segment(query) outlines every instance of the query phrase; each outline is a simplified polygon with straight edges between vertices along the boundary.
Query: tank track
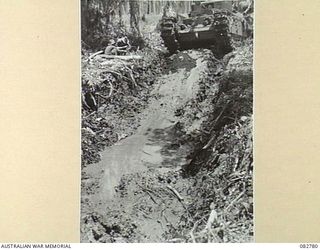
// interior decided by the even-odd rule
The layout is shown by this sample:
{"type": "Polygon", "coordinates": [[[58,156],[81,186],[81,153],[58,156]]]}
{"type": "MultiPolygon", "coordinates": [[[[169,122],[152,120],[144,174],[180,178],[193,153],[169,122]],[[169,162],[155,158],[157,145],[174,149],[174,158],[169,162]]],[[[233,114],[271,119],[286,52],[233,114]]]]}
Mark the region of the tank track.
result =
{"type": "Polygon", "coordinates": [[[216,36],[215,46],[215,51],[219,57],[221,57],[230,52],[234,49],[233,48],[231,44],[231,37],[229,31],[229,21],[227,15],[224,13],[215,13],[214,16],[213,31],[215,32],[216,36]]]}

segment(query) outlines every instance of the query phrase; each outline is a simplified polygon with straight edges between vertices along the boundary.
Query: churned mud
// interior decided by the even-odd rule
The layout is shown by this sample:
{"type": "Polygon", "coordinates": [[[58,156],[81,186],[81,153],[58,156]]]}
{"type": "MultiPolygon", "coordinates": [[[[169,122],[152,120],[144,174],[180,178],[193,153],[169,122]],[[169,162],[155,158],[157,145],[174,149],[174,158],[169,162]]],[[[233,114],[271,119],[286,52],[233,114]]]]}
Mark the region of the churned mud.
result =
{"type": "MultiPolygon", "coordinates": [[[[232,223],[224,220],[232,213],[234,204],[240,201],[242,205],[238,207],[239,211],[234,212],[238,219],[233,218],[237,223],[241,220],[243,230],[238,232],[242,241],[247,242],[252,240],[252,216],[250,194],[252,178],[250,179],[252,161],[242,169],[241,165],[245,160],[244,153],[249,147],[239,148],[240,156],[232,156],[239,165],[233,172],[235,178],[244,178],[243,173],[249,176],[245,184],[226,184],[230,199],[223,204],[211,196],[212,187],[203,186],[207,191],[200,189],[199,181],[206,185],[214,170],[205,168],[214,162],[216,169],[222,169],[222,156],[219,161],[216,155],[222,154],[221,146],[230,139],[221,139],[221,131],[233,137],[233,133],[238,133],[239,140],[244,138],[246,146],[251,139],[246,135],[251,134],[251,109],[236,114],[236,107],[253,98],[249,95],[239,101],[227,99],[239,97],[238,93],[230,93],[237,88],[232,85],[237,80],[229,76],[239,71],[245,82],[240,84],[239,95],[252,85],[251,58],[247,58],[249,49],[236,51],[221,61],[215,59],[210,50],[192,50],[180,52],[167,58],[166,64],[153,86],[148,103],[142,111],[136,114],[140,125],[131,135],[125,133],[120,136],[115,144],[101,152],[99,162],[85,166],[82,171],[81,242],[226,242],[240,239],[232,228],[227,229],[232,223]],[[208,233],[209,224],[216,230],[208,233]],[[213,212],[217,212],[216,218],[212,219],[213,212]],[[233,191],[239,187],[239,194],[233,191]],[[201,204],[196,203],[202,197],[201,204]],[[241,67],[241,63],[248,68],[241,67]],[[223,216],[221,211],[226,211],[223,216]],[[224,77],[227,71],[228,77],[224,77]]],[[[233,155],[234,144],[228,155],[233,155]]],[[[216,181],[213,175],[212,184],[216,181]]],[[[217,187],[216,192],[220,192],[217,187]]]]}

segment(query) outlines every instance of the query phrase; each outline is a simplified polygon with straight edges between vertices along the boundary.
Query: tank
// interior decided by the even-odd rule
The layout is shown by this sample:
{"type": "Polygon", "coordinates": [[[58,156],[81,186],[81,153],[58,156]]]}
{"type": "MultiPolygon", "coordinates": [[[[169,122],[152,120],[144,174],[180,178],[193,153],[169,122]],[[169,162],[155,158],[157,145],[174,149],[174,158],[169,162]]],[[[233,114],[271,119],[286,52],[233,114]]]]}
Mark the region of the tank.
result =
{"type": "Polygon", "coordinates": [[[216,54],[223,55],[232,51],[231,40],[231,36],[240,39],[246,36],[245,20],[242,14],[236,11],[236,8],[239,1],[229,0],[209,0],[211,1],[199,2],[194,3],[191,7],[191,12],[186,16],[176,14],[172,9],[166,10],[160,22],[160,26],[161,36],[167,49],[172,53],[179,49],[180,50],[195,48],[207,48],[212,47],[216,52],[216,54]]]}

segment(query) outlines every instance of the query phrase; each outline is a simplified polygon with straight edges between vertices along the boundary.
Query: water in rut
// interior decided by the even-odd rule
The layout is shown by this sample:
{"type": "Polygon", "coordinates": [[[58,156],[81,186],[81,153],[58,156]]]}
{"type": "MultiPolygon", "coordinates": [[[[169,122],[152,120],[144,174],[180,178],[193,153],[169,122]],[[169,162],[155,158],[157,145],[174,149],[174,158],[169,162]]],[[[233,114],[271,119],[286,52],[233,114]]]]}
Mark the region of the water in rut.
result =
{"type": "MultiPolygon", "coordinates": [[[[164,172],[180,168],[186,162],[186,158],[189,148],[185,145],[180,145],[174,141],[180,136],[179,124],[182,122],[182,117],[176,114],[176,111],[184,107],[191,100],[196,97],[198,90],[200,80],[207,68],[207,63],[201,51],[190,51],[180,53],[174,56],[180,64],[176,64],[174,61],[170,72],[169,70],[159,78],[151,94],[152,98],[148,106],[141,114],[141,120],[140,125],[135,134],[121,140],[101,153],[101,161],[96,164],[89,165],[86,170],[87,175],[96,178],[96,190],[90,194],[82,195],[90,205],[92,210],[108,216],[107,208],[118,204],[115,187],[119,184],[122,177],[129,174],[140,173],[147,171],[151,171],[164,172]]],[[[139,230],[149,234],[150,238],[144,241],[157,241],[164,230],[163,223],[154,218],[146,223],[141,222],[139,230]]],[[[129,198],[125,204],[127,213],[130,214],[131,204],[129,198]]],[[[192,121],[191,128],[195,129],[200,125],[200,121],[192,121]]],[[[166,218],[174,219],[174,214],[168,214],[166,218]]],[[[178,207],[182,205],[178,203],[175,204],[171,206],[178,207]]]]}
{"type": "Polygon", "coordinates": [[[82,172],[81,221],[81,242],[251,242],[253,234],[252,219],[253,206],[252,197],[252,139],[250,135],[252,127],[251,110],[248,105],[252,105],[252,73],[251,68],[252,56],[251,47],[240,47],[237,51],[221,61],[215,59],[209,50],[184,51],[168,57],[161,74],[153,84],[148,103],[142,111],[137,111],[134,118],[139,121],[139,126],[132,135],[131,123],[123,123],[129,125],[127,129],[122,128],[123,124],[118,122],[119,128],[115,131],[121,131],[120,138],[114,145],[101,152],[101,162],[84,167],[82,172]],[[218,218],[209,230],[208,226],[214,213],[218,213],[218,218]],[[207,150],[201,150],[205,144],[210,144],[212,137],[217,139],[207,150]],[[188,169],[196,171],[196,175],[188,175],[188,169]],[[216,125],[227,123],[220,129],[216,125]],[[127,131],[131,136],[124,136],[127,131]]]}
{"type": "Polygon", "coordinates": [[[101,171],[101,176],[99,186],[99,191],[91,197],[96,203],[103,206],[108,204],[112,199],[115,191],[114,188],[119,182],[122,176],[125,174],[147,170],[149,168],[162,168],[162,172],[167,169],[177,168],[184,163],[185,149],[180,147],[165,154],[162,149],[168,144],[172,144],[172,136],[169,135],[179,119],[175,114],[176,110],[182,107],[190,100],[195,97],[198,90],[198,84],[202,74],[206,68],[206,64],[203,60],[202,53],[194,51],[190,53],[181,53],[180,59],[182,65],[191,65],[192,69],[186,68],[179,68],[174,73],[169,72],[158,79],[158,84],[151,94],[154,98],[142,114],[141,124],[136,133],[131,136],[121,140],[113,146],[107,149],[101,153],[102,157],[99,163],[88,166],[88,172],[92,171],[94,172],[101,171]],[[183,60],[188,60],[188,64],[183,63],[183,60]]]}

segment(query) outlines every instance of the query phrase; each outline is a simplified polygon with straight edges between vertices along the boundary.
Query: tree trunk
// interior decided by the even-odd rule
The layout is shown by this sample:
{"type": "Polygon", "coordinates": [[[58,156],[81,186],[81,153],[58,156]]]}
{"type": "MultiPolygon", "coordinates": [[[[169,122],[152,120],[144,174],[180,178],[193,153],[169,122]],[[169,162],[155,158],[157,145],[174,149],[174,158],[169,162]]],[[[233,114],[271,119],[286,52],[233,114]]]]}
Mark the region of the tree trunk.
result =
{"type": "Polygon", "coordinates": [[[139,22],[140,16],[139,9],[139,5],[137,1],[132,0],[130,1],[129,2],[130,21],[130,25],[132,33],[136,36],[142,36],[140,35],[139,22]]]}
{"type": "Polygon", "coordinates": [[[123,17],[124,5],[124,1],[122,0],[119,2],[119,24],[122,25],[123,25],[123,17]]]}

